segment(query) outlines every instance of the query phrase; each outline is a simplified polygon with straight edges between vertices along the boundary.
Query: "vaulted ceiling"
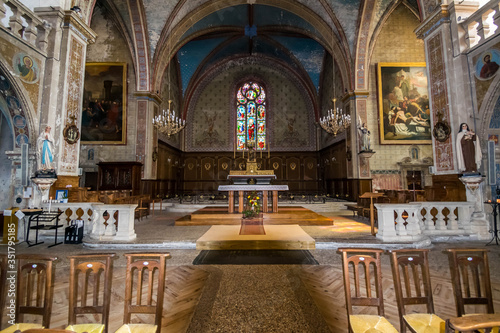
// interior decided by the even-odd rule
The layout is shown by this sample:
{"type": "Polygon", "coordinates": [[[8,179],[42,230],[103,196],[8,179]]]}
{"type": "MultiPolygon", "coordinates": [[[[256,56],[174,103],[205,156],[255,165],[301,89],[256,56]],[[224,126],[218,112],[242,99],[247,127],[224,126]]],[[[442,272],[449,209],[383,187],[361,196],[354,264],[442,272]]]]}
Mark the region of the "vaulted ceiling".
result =
{"type": "Polygon", "coordinates": [[[137,30],[142,29],[145,36],[143,54],[156,78],[149,78],[153,85],[172,57],[178,62],[182,93],[184,93],[196,73],[201,73],[211,65],[230,57],[250,55],[262,55],[287,63],[291,68],[308,76],[312,86],[318,92],[326,54],[333,53],[336,60],[341,59],[347,68],[353,68],[356,56],[356,48],[360,33],[365,34],[371,36],[391,10],[401,2],[419,16],[417,0],[372,0],[375,4],[370,16],[368,28],[360,32],[360,24],[363,19],[364,2],[360,0],[344,0],[290,1],[290,7],[274,0],[246,0],[232,1],[229,7],[227,1],[147,0],[137,1],[138,7],[134,12],[129,0],[97,0],[97,6],[106,10],[107,16],[119,26],[125,38],[130,44],[131,51],[136,60],[136,72],[141,63],[137,45],[137,30]]]}

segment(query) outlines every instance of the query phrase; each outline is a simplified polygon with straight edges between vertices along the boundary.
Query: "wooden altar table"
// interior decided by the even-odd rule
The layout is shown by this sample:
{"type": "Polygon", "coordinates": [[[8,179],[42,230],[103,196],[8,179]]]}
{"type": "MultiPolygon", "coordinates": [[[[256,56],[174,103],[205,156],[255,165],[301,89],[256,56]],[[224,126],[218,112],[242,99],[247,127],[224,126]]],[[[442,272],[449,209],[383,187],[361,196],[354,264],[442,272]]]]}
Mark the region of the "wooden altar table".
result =
{"type": "Polygon", "coordinates": [[[220,185],[218,189],[220,191],[227,191],[229,200],[228,211],[230,213],[234,213],[235,209],[234,208],[235,203],[234,200],[234,192],[237,191],[239,196],[238,207],[238,213],[242,213],[244,209],[244,192],[259,191],[263,191],[263,196],[262,213],[269,213],[268,206],[268,192],[272,192],[273,203],[272,208],[273,213],[278,213],[278,191],[289,191],[288,185],[220,185]]]}

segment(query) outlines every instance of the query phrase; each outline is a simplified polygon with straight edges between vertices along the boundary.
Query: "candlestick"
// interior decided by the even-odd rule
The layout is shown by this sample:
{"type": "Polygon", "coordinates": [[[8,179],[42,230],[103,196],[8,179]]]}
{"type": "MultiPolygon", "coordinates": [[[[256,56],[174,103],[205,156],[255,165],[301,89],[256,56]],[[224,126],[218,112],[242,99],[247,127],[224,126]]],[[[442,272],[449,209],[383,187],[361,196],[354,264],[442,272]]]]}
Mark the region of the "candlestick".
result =
{"type": "Polygon", "coordinates": [[[244,148],[242,151],[243,153],[243,157],[244,159],[245,152],[244,148]]]}
{"type": "Polygon", "coordinates": [[[267,146],[268,154],[268,160],[270,157],[270,149],[268,141],[266,142],[267,146]]]}
{"type": "Polygon", "coordinates": [[[52,197],[50,197],[49,200],[49,209],[48,207],[49,213],[51,211],[51,207],[52,197]]]}

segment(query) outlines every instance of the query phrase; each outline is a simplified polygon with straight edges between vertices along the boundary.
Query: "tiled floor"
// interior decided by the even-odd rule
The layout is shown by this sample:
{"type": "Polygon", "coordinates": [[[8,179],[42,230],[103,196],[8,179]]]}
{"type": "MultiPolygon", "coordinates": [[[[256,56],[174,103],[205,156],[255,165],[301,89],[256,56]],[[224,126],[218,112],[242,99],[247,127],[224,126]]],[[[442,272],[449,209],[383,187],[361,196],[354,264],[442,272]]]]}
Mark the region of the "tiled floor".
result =
{"type": "MultiPolygon", "coordinates": [[[[378,246],[383,245],[371,236],[367,220],[352,219],[349,212],[321,213],[334,219],[334,226],[308,226],[302,228],[317,242],[317,249],[311,252],[320,265],[309,266],[289,265],[228,265],[194,266],[192,262],[200,252],[195,247],[196,240],[208,230],[209,226],[174,226],[174,221],[183,213],[163,213],[136,223],[137,241],[127,246],[109,249],[101,245],[91,248],[80,245],[61,245],[48,249],[45,243],[29,249],[24,242],[16,247],[17,253],[53,253],[60,258],[56,263],[56,283],[51,328],[64,328],[67,322],[68,262],[65,256],[76,253],[115,252],[120,256],[115,263],[111,305],[110,333],[122,324],[125,268],[123,253],[141,251],[171,252],[172,257],[167,264],[167,283],[162,332],[348,332],[342,279],[341,256],[336,252],[336,247],[355,247],[360,244],[378,246]],[[132,247],[141,245],[147,249],[140,250],[132,247]]],[[[447,257],[443,250],[448,247],[484,247],[486,241],[468,242],[436,243],[431,246],[430,265],[436,312],[443,318],[456,315],[447,257]]],[[[398,328],[398,315],[393,291],[389,257],[385,254],[382,259],[384,293],[387,318],[398,328]]],[[[492,284],[496,310],[500,310],[500,246],[488,246],[492,284]]],[[[149,321],[148,317],[140,316],[137,321],[149,321]]]]}

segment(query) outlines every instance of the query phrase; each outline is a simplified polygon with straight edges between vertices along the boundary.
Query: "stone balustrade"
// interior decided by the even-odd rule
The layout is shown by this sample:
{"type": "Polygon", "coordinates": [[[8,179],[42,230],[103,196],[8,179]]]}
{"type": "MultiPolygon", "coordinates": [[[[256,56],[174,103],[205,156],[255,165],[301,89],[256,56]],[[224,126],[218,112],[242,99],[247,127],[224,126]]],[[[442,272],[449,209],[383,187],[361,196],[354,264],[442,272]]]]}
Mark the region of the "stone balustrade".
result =
{"type": "Polygon", "coordinates": [[[491,0],[464,20],[459,22],[458,26],[460,42],[460,51],[464,52],[476,46],[483,44],[490,37],[499,32],[500,22],[500,0],[491,0]]]}
{"type": "Polygon", "coordinates": [[[479,238],[475,231],[472,231],[471,224],[471,217],[473,210],[474,202],[414,202],[405,204],[375,204],[378,215],[378,229],[377,238],[387,242],[398,241],[417,241],[422,240],[431,236],[469,236],[475,239],[479,238]]]}
{"type": "MultiPolygon", "coordinates": [[[[68,227],[70,220],[84,220],[84,234],[92,239],[104,241],[131,241],[136,238],[135,229],[135,209],[138,204],[106,204],[94,202],[77,202],[73,203],[51,203],[49,208],[53,211],[60,210],[63,212],[60,218],[61,224],[68,227]]],[[[44,203],[42,206],[46,211],[49,207],[49,203],[44,203]]]]}
{"type": "Polygon", "coordinates": [[[51,27],[48,23],[40,18],[18,0],[0,0],[0,20],[2,27],[10,31],[13,36],[18,39],[26,42],[32,46],[45,53],[47,51],[48,41],[48,37],[51,27]]]}

